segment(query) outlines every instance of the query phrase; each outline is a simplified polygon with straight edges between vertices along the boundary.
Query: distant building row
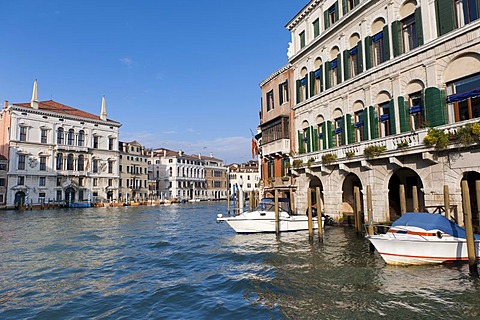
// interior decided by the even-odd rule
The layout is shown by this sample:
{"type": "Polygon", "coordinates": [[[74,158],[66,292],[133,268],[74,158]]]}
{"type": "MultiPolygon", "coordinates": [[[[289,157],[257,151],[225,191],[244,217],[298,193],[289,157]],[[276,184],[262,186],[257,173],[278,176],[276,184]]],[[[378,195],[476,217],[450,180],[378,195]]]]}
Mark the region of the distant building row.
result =
{"type": "Polygon", "coordinates": [[[119,133],[120,123],[107,118],[105,98],[102,98],[101,112],[99,116],[91,114],[51,100],[39,102],[37,84],[35,80],[31,102],[10,104],[6,101],[0,113],[0,206],[10,208],[36,205],[111,202],[144,201],[152,199],[207,200],[227,199],[228,193],[228,168],[224,166],[223,161],[212,156],[192,155],[165,149],[146,150],[139,142],[119,142],[119,133]]]}

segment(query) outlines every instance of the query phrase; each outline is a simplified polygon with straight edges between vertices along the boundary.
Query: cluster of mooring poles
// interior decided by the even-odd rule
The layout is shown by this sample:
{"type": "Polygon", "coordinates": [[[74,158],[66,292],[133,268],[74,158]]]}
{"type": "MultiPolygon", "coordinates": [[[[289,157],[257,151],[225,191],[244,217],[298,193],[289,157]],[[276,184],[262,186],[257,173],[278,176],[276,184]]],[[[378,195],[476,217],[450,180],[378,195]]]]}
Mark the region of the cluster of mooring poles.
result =
{"type": "MultiPolygon", "coordinates": [[[[244,196],[243,191],[240,187],[239,189],[235,194],[233,200],[234,211],[234,215],[236,215],[242,213],[245,205],[244,202],[244,196]]],[[[259,202],[259,192],[257,191],[250,191],[249,194],[249,208],[251,212],[254,208],[256,208],[259,202]]],[[[231,214],[232,206],[232,195],[230,190],[228,191],[227,200],[227,211],[229,215],[231,214]]]]}

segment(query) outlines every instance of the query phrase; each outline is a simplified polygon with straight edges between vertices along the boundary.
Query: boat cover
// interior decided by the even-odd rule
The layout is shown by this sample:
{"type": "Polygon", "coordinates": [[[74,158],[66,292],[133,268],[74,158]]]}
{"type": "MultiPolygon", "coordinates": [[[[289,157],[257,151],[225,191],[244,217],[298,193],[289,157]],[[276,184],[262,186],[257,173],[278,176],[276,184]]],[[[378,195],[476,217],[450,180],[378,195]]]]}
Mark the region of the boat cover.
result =
{"type": "MultiPolygon", "coordinates": [[[[439,230],[443,232],[458,238],[466,239],[466,231],[462,228],[453,222],[449,220],[445,217],[439,214],[429,213],[422,213],[410,212],[403,215],[392,224],[392,227],[410,226],[422,228],[426,230],[439,230]]],[[[480,240],[480,235],[474,233],[475,240],[480,240]]]]}

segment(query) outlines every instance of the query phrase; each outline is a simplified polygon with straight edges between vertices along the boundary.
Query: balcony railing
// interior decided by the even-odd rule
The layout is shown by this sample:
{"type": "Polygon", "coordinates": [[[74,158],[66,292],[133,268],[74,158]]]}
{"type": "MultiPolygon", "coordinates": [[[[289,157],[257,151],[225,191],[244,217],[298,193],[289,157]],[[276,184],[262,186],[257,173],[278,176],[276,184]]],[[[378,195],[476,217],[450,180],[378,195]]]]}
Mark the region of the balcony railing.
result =
{"type": "Polygon", "coordinates": [[[78,152],[88,152],[88,147],[84,146],[65,145],[55,145],[55,150],[57,151],[61,151],[78,152]]]}
{"type": "Polygon", "coordinates": [[[272,154],[278,153],[289,154],[290,152],[290,140],[288,139],[280,139],[268,143],[262,144],[262,152],[263,156],[266,156],[272,154]]]}

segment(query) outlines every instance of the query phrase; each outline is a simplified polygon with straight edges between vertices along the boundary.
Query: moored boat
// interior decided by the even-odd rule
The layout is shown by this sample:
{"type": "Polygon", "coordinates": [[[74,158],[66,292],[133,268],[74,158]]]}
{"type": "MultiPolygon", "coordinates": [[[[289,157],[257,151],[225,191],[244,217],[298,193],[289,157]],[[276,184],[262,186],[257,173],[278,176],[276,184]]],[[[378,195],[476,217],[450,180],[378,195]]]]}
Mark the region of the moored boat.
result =
{"type": "MultiPolygon", "coordinates": [[[[395,221],[385,234],[368,235],[367,238],[374,246],[378,252],[387,264],[400,265],[412,265],[441,263],[453,261],[464,261],[468,260],[466,237],[466,233],[464,229],[440,214],[426,213],[406,213],[401,217],[395,221]]],[[[480,255],[480,235],[475,234],[474,239],[475,249],[477,260],[480,255]]]]}
{"type": "MultiPolygon", "coordinates": [[[[225,222],[238,233],[267,233],[276,232],[275,205],[275,198],[263,198],[255,210],[244,212],[238,215],[231,217],[224,217],[220,213],[217,218],[217,222],[225,222]]],[[[300,216],[291,214],[289,199],[287,198],[279,198],[279,231],[284,232],[308,230],[308,217],[305,215],[300,216]]],[[[312,218],[313,229],[318,229],[317,217],[312,218]]]]}

